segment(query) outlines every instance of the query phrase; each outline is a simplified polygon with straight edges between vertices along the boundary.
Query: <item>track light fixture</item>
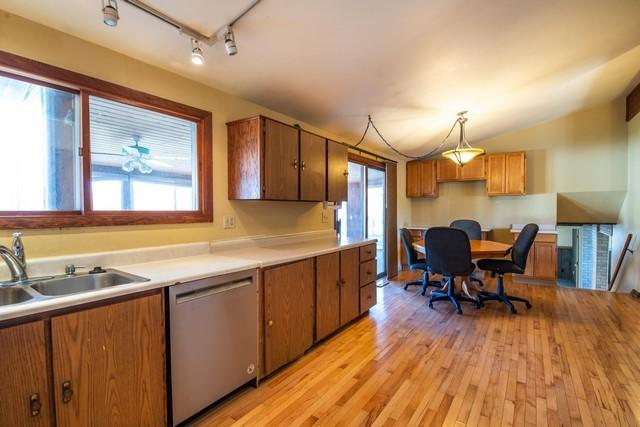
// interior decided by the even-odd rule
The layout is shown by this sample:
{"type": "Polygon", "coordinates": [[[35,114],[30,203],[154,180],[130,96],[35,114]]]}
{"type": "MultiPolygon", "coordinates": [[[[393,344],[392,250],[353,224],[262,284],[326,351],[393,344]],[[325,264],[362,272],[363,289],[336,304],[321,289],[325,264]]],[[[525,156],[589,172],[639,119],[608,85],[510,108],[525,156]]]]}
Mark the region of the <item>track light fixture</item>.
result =
{"type": "Polygon", "coordinates": [[[192,48],[191,55],[191,60],[193,64],[198,65],[203,65],[204,63],[204,58],[203,53],[199,45],[199,41],[195,39],[191,39],[191,44],[192,48]]]}
{"type": "Polygon", "coordinates": [[[117,0],[106,0],[106,5],[103,0],[103,6],[102,10],[103,14],[103,23],[109,26],[112,27],[118,26],[117,25],[119,18],[117,0]]]}
{"type": "Polygon", "coordinates": [[[224,43],[226,52],[230,56],[236,55],[238,51],[237,46],[235,42],[235,37],[231,26],[227,26],[224,33],[224,43]]]}

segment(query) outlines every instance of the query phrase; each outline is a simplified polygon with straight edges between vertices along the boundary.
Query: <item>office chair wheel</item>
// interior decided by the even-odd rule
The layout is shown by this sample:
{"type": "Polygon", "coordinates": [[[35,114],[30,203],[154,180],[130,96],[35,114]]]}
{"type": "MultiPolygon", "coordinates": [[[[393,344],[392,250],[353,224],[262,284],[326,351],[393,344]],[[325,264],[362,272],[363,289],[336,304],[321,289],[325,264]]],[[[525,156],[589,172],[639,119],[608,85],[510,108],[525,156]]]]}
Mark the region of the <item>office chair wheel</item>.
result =
{"type": "Polygon", "coordinates": [[[433,304],[434,303],[432,303],[430,301],[428,305],[430,309],[434,309],[433,304]]]}
{"type": "Polygon", "coordinates": [[[526,307],[527,309],[531,309],[532,308],[532,304],[530,302],[526,302],[526,307]]]}
{"type": "Polygon", "coordinates": [[[462,315],[463,313],[461,309],[456,309],[456,313],[459,315],[462,315]]]}
{"type": "Polygon", "coordinates": [[[408,290],[409,283],[408,285],[408,283],[404,285],[403,288],[404,290],[408,290]]]}
{"type": "Polygon", "coordinates": [[[515,307],[511,307],[510,309],[512,314],[517,314],[517,309],[516,311],[515,307]]]}

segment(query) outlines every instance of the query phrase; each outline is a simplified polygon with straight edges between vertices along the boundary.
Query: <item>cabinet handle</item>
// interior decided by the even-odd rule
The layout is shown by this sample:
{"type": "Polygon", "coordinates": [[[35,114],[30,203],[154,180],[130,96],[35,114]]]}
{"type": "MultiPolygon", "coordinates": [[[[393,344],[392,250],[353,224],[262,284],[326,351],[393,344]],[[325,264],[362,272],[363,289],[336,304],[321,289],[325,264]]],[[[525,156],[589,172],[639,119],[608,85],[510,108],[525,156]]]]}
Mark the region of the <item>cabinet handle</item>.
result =
{"type": "Polygon", "coordinates": [[[301,170],[305,171],[304,170],[306,169],[306,165],[305,161],[302,161],[301,166],[301,170]]]}
{"type": "Polygon", "coordinates": [[[337,286],[340,287],[341,287],[341,281],[339,278],[336,283],[337,286]]]}
{"type": "Polygon", "coordinates": [[[271,320],[268,321],[268,326],[273,326],[273,321],[271,320]]]}
{"type": "Polygon", "coordinates": [[[349,174],[347,170],[345,170],[343,174],[346,178],[349,174]]]}
{"type": "Polygon", "coordinates": [[[292,164],[292,165],[294,168],[295,169],[299,168],[298,167],[298,159],[295,159],[292,164]]]}
{"type": "Polygon", "coordinates": [[[31,416],[38,416],[40,413],[42,405],[41,402],[39,393],[35,393],[30,396],[30,404],[31,416]]]}
{"type": "Polygon", "coordinates": [[[65,404],[70,402],[74,393],[70,381],[64,381],[62,384],[62,399],[65,404]]]}

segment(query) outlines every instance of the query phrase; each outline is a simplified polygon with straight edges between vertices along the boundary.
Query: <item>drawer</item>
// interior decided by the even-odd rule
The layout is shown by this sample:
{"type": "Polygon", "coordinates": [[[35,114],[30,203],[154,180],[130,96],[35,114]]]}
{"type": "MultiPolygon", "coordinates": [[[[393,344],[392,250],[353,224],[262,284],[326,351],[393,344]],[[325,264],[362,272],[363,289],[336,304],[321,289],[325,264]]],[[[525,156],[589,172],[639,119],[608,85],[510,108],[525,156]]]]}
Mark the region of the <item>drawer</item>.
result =
{"type": "Polygon", "coordinates": [[[375,259],[360,263],[360,286],[363,286],[375,281],[377,277],[376,263],[375,259]]]}
{"type": "Polygon", "coordinates": [[[372,307],[376,305],[377,301],[377,289],[374,281],[360,288],[360,313],[363,314],[372,307]]]}
{"type": "Polygon", "coordinates": [[[365,246],[360,247],[360,262],[362,262],[370,260],[375,258],[376,256],[376,245],[374,242],[373,244],[369,244],[365,246]]]}

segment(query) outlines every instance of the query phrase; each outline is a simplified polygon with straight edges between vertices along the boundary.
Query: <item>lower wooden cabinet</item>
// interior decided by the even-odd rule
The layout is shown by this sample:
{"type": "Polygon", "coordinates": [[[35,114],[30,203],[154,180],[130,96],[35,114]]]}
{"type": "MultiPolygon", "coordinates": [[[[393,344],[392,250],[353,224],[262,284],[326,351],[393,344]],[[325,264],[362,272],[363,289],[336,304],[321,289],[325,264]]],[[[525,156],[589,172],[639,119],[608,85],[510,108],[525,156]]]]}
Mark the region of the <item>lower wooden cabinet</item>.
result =
{"type": "Polygon", "coordinates": [[[53,404],[49,391],[49,378],[47,370],[47,353],[45,339],[45,321],[38,321],[0,329],[0,360],[2,364],[0,371],[0,425],[7,426],[43,427],[52,425],[53,404]]]}
{"type": "MultiPolygon", "coordinates": [[[[534,279],[544,281],[555,281],[557,276],[557,236],[552,234],[538,234],[530,250],[527,258],[527,262],[524,274],[520,275],[514,275],[514,280],[519,281],[530,279],[534,279]]],[[[517,239],[518,233],[514,233],[514,241],[517,239]]]]}
{"type": "Polygon", "coordinates": [[[354,319],[360,314],[359,309],[359,248],[352,248],[340,252],[340,271],[341,281],[340,304],[340,326],[344,325],[354,319]]]}
{"type": "Polygon", "coordinates": [[[156,294],[52,317],[49,321],[39,321],[0,329],[0,355],[4,368],[0,370],[0,425],[15,426],[162,426],[166,424],[165,359],[164,318],[162,295],[156,294]],[[49,326],[51,334],[50,343],[46,338],[49,326]]]}
{"type": "Polygon", "coordinates": [[[375,282],[373,282],[360,288],[360,313],[363,314],[371,308],[376,305],[377,301],[377,288],[375,282]]]}
{"type": "Polygon", "coordinates": [[[59,316],[51,319],[54,388],[57,426],[90,426],[137,425],[159,426],[165,424],[166,400],[164,377],[165,362],[164,333],[164,323],[161,294],[150,296],[59,316]]]}
{"type": "Polygon", "coordinates": [[[263,272],[264,312],[265,319],[264,334],[264,373],[268,374],[302,355],[313,344],[314,290],[313,259],[308,259],[268,269],[263,272]]]}

